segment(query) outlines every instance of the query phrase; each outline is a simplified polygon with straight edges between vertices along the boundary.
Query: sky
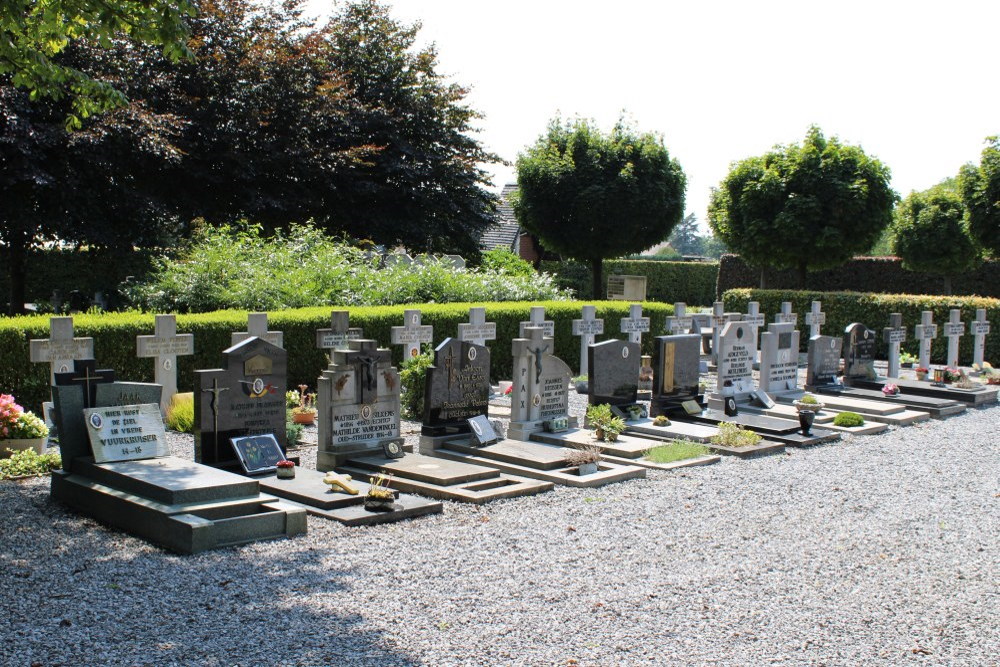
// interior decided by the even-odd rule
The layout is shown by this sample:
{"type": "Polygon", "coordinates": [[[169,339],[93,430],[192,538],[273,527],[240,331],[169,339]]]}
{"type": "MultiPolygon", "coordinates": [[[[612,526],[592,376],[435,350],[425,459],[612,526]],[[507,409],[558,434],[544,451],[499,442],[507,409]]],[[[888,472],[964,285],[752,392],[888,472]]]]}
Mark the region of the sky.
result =
{"type": "MultiPolygon", "coordinates": [[[[489,167],[495,190],[514,180],[516,156],[537,139],[554,116],[591,118],[606,132],[623,115],[640,130],[660,133],[671,156],[679,161],[688,178],[686,209],[704,224],[711,191],[726,175],[733,161],[764,153],[776,144],[800,143],[812,124],[875,157],[891,168],[893,188],[903,196],[954,175],[965,162],[978,162],[986,136],[1000,134],[1000,60],[995,53],[1000,4],[989,0],[940,2],[881,0],[650,1],[622,0],[611,2],[548,0],[397,0],[388,3],[399,21],[422,24],[417,44],[434,43],[438,51],[438,71],[471,90],[466,102],[484,115],[477,136],[484,146],[512,164],[489,167]]],[[[310,13],[329,11],[331,0],[310,0],[310,13]]]]}

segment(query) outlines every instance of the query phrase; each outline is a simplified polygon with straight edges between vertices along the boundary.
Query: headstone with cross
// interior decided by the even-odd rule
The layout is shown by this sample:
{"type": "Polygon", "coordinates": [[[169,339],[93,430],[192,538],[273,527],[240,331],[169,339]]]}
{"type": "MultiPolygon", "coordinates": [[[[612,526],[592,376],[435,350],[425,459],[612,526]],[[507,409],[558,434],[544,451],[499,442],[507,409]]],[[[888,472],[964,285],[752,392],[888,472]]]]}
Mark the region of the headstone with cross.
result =
{"type": "Polygon", "coordinates": [[[352,456],[384,456],[383,444],[400,438],[400,383],[398,371],[392,366],[390,350],[378,347],[375,340],[361,339],[349,341],[349,350],[334,350],[330,364],[317,380],[318,436],[317,470],[327,471],[341,465],[352,456]]]}
{"type": "Polygon", "coordinates": [[[511,395],[511,413],[508,439],[527,440],[531,433],[541,430],[546,420],[566,418],[569,426],[575,426],[577,419],[568,415],[571,371],[565,363],[553,355],[554,341],[545,335],[542,327],[526,327],[527,338],[520,338],[512,340],[513,372],[513,385],[511,395]]]}
{"type": "Polygon", "coordinates": [[[760,313],[759,302],[753,301],[749,301],[747,307],[747,313],[743,317],[743,321],[747,323],[754,328],[755,335],[759,333],[766,323],[766,319],[764,315],[760,313]]]}
{"type": "Polygon", "coordinates": [[[73,337],[73,318],[68,316],[50,318],[50,337],[46,339],[30,339],[29,344],[30,361],[50,364],[50,383],[55,384],[55,376],[57,372],[68,372],[74,370],[74,361],[79,360],[93,358],[94,354],[93,337],[73,337]]]}
{"type": "Polygon", "coordinates": [[[357,327],[351,328],[349,322],[349,311],[343,310],[331,311],[331,327],[316,330],[316,348],[328,351],[339,349],[348,349],[350,340],[357,340],[363,337],[363,330],[357,327]]]}
{"type": "Polygon", "coordinates": [[[775,323],[789,323],[797,325],[797,313],[792,311],[792,303],[787,301],[781,303],[781,311],[775,315],[775,323]]]}
{"type": "Polygon", "coordinates": [[[973,361],[978,367],[982,368],[985,360],[985,340],[990,331],[990,323],[986,318],[986,309],[977,309],[976,314],[976,320],[972,322],[970,327],[971,333],[974,337],[973,356],[973,361]]]}
{"type": "Polygon", "coordinates": [[[946,365],[955,368],[959,367],[959,340],[965,333],[965,325],[961,320],[961,313],[960,309],[950,309],[949,316],[949,321],[943,325],[943,330],[944,336],[948,338],[946,365]]]}
{"type": "Polygon", "coordinates": [[[620,329],[621,333],[627,333],[630,341],[641,345],[642,333],[650,331],[650,318],[642,316],[642,304],[630,304],[629,316],[620,320],[620,329]]]}
{"type": "Polygon", "coordinates": [[[433,339],[433,327],[429,325],[421,325],[422,315],[420,309],[406,309],[404,313],[404,326],[391,326],[391,344],[404,346],[404,360],[418,356],[420,352],[421,343],[431,343],[433,339]]]}
{"type": "Polygon", "coordinates": [[[496,322],[486,322],[486,311],[484,307],[474,307],[469,310],[469,323],[459,323],[457,336],[458,340],[471,343],[482,346],[486,345],[486,340],[496,340],[496,322]]]}
{"type": "Polygon", "coordinates": [[[686,314],[686,304],[683,302],[674,302],[674,315],[667,318],[666,323],[666,332],[672,335],[686,334],[691,332],[694,323],[692,318],[686,314]]]}
{"type": "Polygon", "coordinates": [[[141,335],[136,338],[137,356],[141,358],[155,358],[154,367],[154,382],[162,386],[161,402],[160,406],[161,414],[165,415],[167,409],[177,390],[177,375],[176,360],[177,356],[194,354],[194,334],[177,334],[176,316],[160,314],[155,317],[154,335],[141,335]]]}
{"type": "Polygon", "coordinates": [[[937,325],[933,323],[933,311],[922,311],[921,316],[921,322],[915,326],[915,339],[919,341],[919,366],[929,370],[931,362],[931,348],[933,340],[937,337],[937,325]]]}
{"type": "Polygon", "coordinates": [[[724,306],[723,302],[715,302],[713,305],[713,311],[711,316],[712,336],[712,363],[718,365],[718,359],[719,339],[722,330],[727,323],[741,320],[741,314],[724,312],[724,306]]]}
{"type": "MultiPolygon", "coordinates": [[[[434,363],[427,370],[425,386],[422,436],[438,436],[471,432],[468,420],[480,416],[488,416],[490,389],[490,350],[484,346],[447,337],[435,348],[434,363]]],[[[423,445],[420,452],[425,454],[423,445]]]]}
{"type": "Polygon", "coordinates": [[[596,336],[604,333],[604,320],[596,317],[596,307],[592,305],[584,305],[581,310],[581,318],[572,320],[572,334],[581,338],[580,375],[589,375],[588,352],[588,346],[593,344],[596,336]]]}
{"type": "Polygon", "coordinates": [[[899,313],[890,313],[889,326],[883,329],[883,339],[888,345],[888,369],[887,376],[890,378],[898,378],[900,367],[900,344],[906,340],[906,331],[902,321],[902,315],[899,313]]]}
{"type": "Polygon", "coordinates": [[[554,332],[555,326],[554,321],[545,319],[545,311],[544,307],[538,306],[532,306],[530,309],[529,320],[520,322],[519,325],[519,338],[527,338],[526,327],[542,327],[546,337],[554,338],[555,334],[554,332]]]}
{"type": "Polygon", "coordinates": [[[810,337],[821,335],[821,328],[826,320],[826,314],[821,309],[822,305],[821,301],[815,300],[811,302],[811,308],[810,312],[805,314],[805,324],[810,327],[810,337]]]}
{"type": "Polygon", "coordinates": [[[267,313],[250,313],[248,316],[248,332],[233,332],[231,335],[231,345],[235,345],[251,337],[258,337],[279,348],[283,348],[283,331],[268,331],[268,318],[267,313]]]}
{"type": "MultiPolygon", "coordinates": [[[[78,415],[74,411],[96,406],[96,388],[98,384],[114,382],[115,374],[112,369],[97,370],[95,359],[76,359],[74,363],[75,369],[56,373],[53,381],[52,392],[53,401],[51,409],[47,410],[52,420],[61,442],[63,434],[62,416],[72,411],[75,419],[78,415]]],[[[85,434],[82,440],[87,440],[85,434]]],[[[70,445],[69,450],[74,448],[70,445]]],[[[68,470],[68,466],[63,467],[68,470]]]]}

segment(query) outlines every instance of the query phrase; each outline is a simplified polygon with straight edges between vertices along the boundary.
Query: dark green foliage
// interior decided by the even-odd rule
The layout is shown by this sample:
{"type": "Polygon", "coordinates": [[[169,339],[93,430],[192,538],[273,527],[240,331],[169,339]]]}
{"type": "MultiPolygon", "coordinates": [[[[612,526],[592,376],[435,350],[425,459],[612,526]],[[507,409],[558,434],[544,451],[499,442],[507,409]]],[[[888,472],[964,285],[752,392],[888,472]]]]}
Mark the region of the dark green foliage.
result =
{"type": "Polygon", "coordinates": [[[545,248],[591,265],[594,291],[600,292],[602,260],[641,251],[667,238],[683,214],[686,179],[678,162],[671,158],[661,138],[649,133],[642,133],[620,121],[607,136],[586,120],[562,122],[558,119],[551,121],[546,133],[517,158],[518,193],[512,203],[519,223],[540,239],[545,248]]]}
{"type": "Polygon", "coordinates": [[[535,274],[535,271],[531,264],[512,252],[503,248],[497,248],[492,250],[482,253],[480,264],[480,269],[517,276],[531,276],[535,274]]]}
{"type": "MultiPolygon", "coordinates": [[[[709,306],[716,298],[716,286],[719,264],[712,262],[682,262],[639,260],[610,260],[605,262],[606,273],[610,275],[643,275],[647,277],[647,300],[671,303],[682,301],[689,305],[709,306]]],[[[559,286],[573,289],[576,299],[590,299],[594,296],[589,266],[576,262],[557,262],[543,261],[540,270],[556,275],[559,286]]],[[[606,280],[598,297],[604,298],[606,290],[606,280]]]]}
{"type": "Polygon", "coordinates": [[[835,138],[827,140],[815,125],[809,131],[802,145],[778,146],[763,156],[749,158],[733,164],[727,177],[713,193],[709,209],[709,223],[717,236],[755,267],[796,268],[803,282],[807,271],[833,267],[870,248],[890,222],[896,195],[889,186],[890,170],[857,147],[842,144],[835,138]]]}
{"type": "Polygon", "coordinates": [[[962,198],[970,214],[970,230],[974,237],[997,258],[1000,258],[1000,137],[987,137],[987,146],[982,152],[980,166],[968,165],[962,168],[959,181],[962,198]]]}
{"type": "Polygon", "coordinates": [[[862,426],[865,422],[864,418],[859,414],[854,412],[846,411],[845,412],[841,412],[836,415],[833,422],[835,426],[849,428],[862,426]]]}
{"type": "Polygon", "coordinates": [[[428,368],[434,364],[434,352],[432,346],[426,345],[419,355],[406,359],[399,370],[401,389],[401,409],[403,417],[420,421],[424,415],[426,382],[428,368]]]}
{"type": "MultiPolygon", "coordinates": [[[[888,326],[890,312],[901,312],[908,339],[900,349],[915,355],[918,350],[917,341],[913,340],[914,326],[920,322],[922,310],[931,310],[934,314],[934,321],[940,325],[948,320],[950,309],[960,308],[963,323],[975,319],[977,308],[987,309],[987,319],[992,322],[1000,322],[1000,299],[979,297],[898,295],[852,292],[828,292],[745,289],[734,289],[726,292],[723,297],[726,311],[746,312],[748,302],[752,300],[760,302],[760,312],[768,314],[768,321],[773,321],[773,314],[780,311],[782,301],[792,301],[794,312],[799,313],[801,329],[803,314],[809,312],[812,300],[820,300],[827,319],[821,330],[824,335],[840,336],[851,323],[859,322],[874,330],[881,342],[883,328],[888,326]]],[[[945,363],[948,340],[939,334],[932,344],[932,359],[934,363],[945,363]]],[[[961,336],[959,349],[961,363],[972,364],[973,335],[961,336]]],[[[1000,360],[1000,336],[989,335],[986,339],[985,360],[1000,360]]],[[[879,358],[885,359],[889,346],[880,342],[876,347],[879,358]]],[[[807,350],[808,336],[803,334],[800,339],[801,351],[807,350]]]]}

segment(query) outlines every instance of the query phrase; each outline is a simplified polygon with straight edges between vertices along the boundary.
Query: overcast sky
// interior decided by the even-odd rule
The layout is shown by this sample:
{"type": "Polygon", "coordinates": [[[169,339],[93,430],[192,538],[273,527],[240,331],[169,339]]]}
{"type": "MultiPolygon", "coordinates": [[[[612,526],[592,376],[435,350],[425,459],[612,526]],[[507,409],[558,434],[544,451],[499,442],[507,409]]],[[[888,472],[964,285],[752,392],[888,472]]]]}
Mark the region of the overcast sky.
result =
{"type": "MultiPolygon", "coordinates": [[[[527,0],[397,0],[391,3],[395,17],[408,23],[421,21],[420,43],[437,43],[440,71],[471,90],[467,101],[484,115],[478,136],[486,147],[512,163],[523,149],[535,141],[555,114],[592,118],[607,131],[623,111],[640,129],[657,132],[688,175],[687,209],[704,222],[711,188],[724,178],[732,161],[765,152],[774,145],[801,142],[810,124],[818,124],[825,134],[862,147],[891,168],[894,188],[903,195],[954,175],[964,162],[978,162],[985,137],[1000,133],[1000,58],[996,57],[1000,3],[991,0],[939,2],[881,0],[676,2],[527,0]]],[[[514,167],[492,167],[495,187],[514,181],[514,167]]],[[[317,13],[330,6],[329,0],[311,0],[310,9],[317,13]]]]}

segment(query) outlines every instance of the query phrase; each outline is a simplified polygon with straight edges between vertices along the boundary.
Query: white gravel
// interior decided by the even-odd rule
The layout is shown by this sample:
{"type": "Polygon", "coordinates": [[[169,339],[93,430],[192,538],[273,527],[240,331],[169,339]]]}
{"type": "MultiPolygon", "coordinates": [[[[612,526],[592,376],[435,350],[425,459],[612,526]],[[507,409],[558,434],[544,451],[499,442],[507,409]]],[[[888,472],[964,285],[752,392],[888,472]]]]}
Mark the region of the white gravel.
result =
{"type": "MultiPolygon", "coordinates": [[[[307,536],[183,557],[171,554],[76,514],[48,500],[48,479],[0,483],[0,580],[2,595],[0,665],[628,665],[632,664],[757,665],[997,665],[1000,652],[1000,407],[952,418],[781,455],[668,472],[592,490],[560,488],[540,496],[473,506],[447,502],[444,514],[384,526],[353,528],[310,516],[307,536]]],[[[191,439],[180,436],[172,444],[190,457],[191,439]]],[[[314,460],[314,447],[299,450],[306,465],[314,460]]]]}

